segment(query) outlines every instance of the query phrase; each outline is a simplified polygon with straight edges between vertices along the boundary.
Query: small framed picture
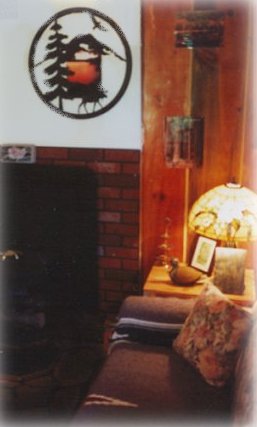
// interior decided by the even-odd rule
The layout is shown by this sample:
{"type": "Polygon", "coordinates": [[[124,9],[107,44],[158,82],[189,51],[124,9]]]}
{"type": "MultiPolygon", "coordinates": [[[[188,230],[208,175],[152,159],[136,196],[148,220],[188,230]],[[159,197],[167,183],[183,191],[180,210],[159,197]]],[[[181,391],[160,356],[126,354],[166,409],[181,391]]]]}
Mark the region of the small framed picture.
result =
{"type": "Polygon", "coordinates": [[[0,161],[6,163],[34,163],[36,160],[36,147],[33,145],[7,144],[5,144],[0,146],[0,161]]]}
{"type": "Polygon", "coordinates": [[[167,167],[178,168],[191,168],[195,166],[199,167],[202,163],[203,157],[203,143],[204,119],[200,117],[182,116],[169,116],[165,118],[165,159],[167,167]]]}
{"type": "Polygon", "coordinates": [[[198,239],[192,259],[191,264],[191,266],[196,268],[204,272],[209,272],[215,249],[217,242],[214,240],[201,236],[198,239]]]}

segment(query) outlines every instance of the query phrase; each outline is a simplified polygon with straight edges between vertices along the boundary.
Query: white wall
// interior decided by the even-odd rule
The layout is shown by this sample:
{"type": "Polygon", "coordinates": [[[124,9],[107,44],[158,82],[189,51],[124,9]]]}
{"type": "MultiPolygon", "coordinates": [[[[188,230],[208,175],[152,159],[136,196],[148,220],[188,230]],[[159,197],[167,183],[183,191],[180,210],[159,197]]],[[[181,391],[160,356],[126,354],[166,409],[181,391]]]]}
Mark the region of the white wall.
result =
{"type": "MultiPolygon", "coordinates": [[[[34,144],[38,146],[62,146],[75,147],[141,149],[141,15],[140,0],[0,0],[0,56],[1,60],[0,77],[0,144],[34,144]],[[65,9],[78,7],[91,8],[105,15],[117,24],[124,34],[130,48],[132,56],[132,73],[125,93],[114,106],[107,111],[94,117],[75,118],[57,113],[46,104],[37,93],[33,84],[29,70],[29,54],[34,39],[40,28],[46,24],[46,29],[40,40],[45,36],[45,48],[49,35],[49,24],[45,23],[55,15],[65,9]]],[[[102,66],[103,86],[107,84],[108,93],[112,94],[112,83],[114,92],[118,82],[123,82],[118,72],[122,72],[122,63],[113,55],[102,56],[102,66]],[[112,67],[116,75],[112,81],[112,67]]],[[[91,21],[91,30],[85,24],[85,33],[91,32],[99,40],[114,49],[120,50],[117,34],[108,44],[108,34],[112,32],[110,26],[107,31],[93,30],[91,21]]],[[[73,30],[63,25],[68,35],[73,37],[83,32],[83,24],[80,28],[74,20],[73,30]]],[[[42,75],[35,80],[38,87],[47,75],[42,75]]],[[[40,44],[36,43],[36,55],[40,56],[40,44]]],[[[74,112],[78,112],[78,98],[77,105],[72,107],[74,112]]],[[[88,109],[92,108],[92,104],[88,104],[88,109]]],[[[106,22],[99,19],[100,23],[106,22]]]]}

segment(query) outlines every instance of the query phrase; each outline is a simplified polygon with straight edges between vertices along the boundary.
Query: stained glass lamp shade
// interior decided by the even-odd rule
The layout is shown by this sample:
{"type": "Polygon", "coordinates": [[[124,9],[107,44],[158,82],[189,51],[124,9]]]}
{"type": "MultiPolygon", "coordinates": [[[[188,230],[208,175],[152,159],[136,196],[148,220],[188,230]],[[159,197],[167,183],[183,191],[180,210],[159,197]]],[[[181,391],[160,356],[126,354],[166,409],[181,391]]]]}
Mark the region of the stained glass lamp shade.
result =
{"type": "Polygon", "coordinates": [[[215,187],[202,195],[193,205],[189,215],[189,228],[198,234],[217,240],[226,242],[227,246],[235,246],[236,242],[253,241],[257,239],[257,195],[249,189],[238,184],[230,183],[215,187]]]}

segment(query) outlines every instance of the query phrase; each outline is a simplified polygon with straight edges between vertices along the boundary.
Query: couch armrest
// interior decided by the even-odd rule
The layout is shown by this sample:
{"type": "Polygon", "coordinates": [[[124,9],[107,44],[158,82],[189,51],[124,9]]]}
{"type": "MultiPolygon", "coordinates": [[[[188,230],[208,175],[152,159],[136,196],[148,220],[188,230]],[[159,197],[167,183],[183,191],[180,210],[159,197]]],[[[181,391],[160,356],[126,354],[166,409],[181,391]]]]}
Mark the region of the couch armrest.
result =
{"type": "Polygon", "coordinates": [[[126,298],[122,305],[118,316],[118,320],[111,338],[112,343],[122,340],[137,341],[149,344],[160,345],[171,345],[171,341],[179,332],[187,316],[191,310],[195,302],[195,298],[183,299],[172,297],[167,298],[157,297],[135,296],[131,296],[126,298]]]}

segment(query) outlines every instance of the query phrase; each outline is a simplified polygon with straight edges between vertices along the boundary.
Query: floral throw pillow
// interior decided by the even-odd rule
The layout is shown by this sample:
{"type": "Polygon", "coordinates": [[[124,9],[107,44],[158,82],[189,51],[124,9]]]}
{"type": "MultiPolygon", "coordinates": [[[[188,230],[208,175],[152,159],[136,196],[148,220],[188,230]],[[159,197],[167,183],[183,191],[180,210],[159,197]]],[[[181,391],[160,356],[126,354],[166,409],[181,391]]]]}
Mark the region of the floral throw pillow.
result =
{"type": "Polygon", "coordinates": [[[173,348],[198,370],[207,382],[212,385],[220,387],[226,383],[233,373],[237,359],[238,352],[247,333],[252,323],[252,315],[248,312],[228,299],[210,280],[205,285],[194,306],[187,318],[179,334],[173,343],[173,348]]]}

